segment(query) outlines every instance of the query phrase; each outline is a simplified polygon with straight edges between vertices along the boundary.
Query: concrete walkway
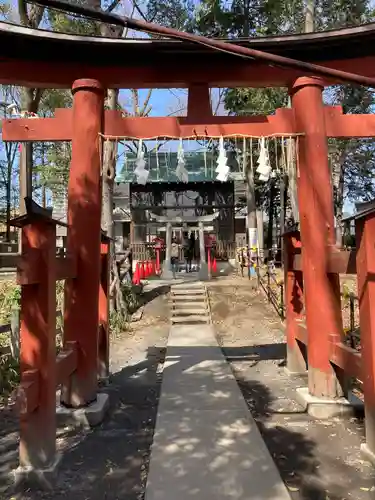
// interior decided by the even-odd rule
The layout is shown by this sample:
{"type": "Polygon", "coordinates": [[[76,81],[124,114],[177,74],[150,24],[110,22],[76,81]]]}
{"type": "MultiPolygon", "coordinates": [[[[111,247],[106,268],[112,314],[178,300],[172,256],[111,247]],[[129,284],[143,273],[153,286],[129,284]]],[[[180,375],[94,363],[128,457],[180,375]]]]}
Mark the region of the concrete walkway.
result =
{"type": "Polygon", "coordinates": [[[222,500],[290,500],[290,496],[268,451],[245,402],[231,370],[218,345],[212,325],[171,326],[164,369],[162,387],[145,496],[145,500],[222,500]]]}

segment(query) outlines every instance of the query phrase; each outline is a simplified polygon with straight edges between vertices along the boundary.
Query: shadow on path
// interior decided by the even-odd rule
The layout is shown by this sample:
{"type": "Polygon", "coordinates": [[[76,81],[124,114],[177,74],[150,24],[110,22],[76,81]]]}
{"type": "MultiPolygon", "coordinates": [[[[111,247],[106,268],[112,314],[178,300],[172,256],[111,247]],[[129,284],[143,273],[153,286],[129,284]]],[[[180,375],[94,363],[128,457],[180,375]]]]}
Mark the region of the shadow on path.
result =
{"type": "MultiPolygon", "coordinates": [[[[51,499],[88,500],[143,500],[160,392],[161,382],[160,368],[165,356],[165,347],[148,348],[147,359],[125,368],[113,375],[109,386],[105,390],[111,394],[111,410],[107,419],[100,427],[80,435],[80,440],[64,454],[57,487],[54,492],[25,493],[16,498],[24,500],[51,499]]],[[[275,399],[268,387],[259,381],[240,378],[237,373],[236,377],[245,400],[253,412],[262,435],[289,489],[293,500],[344,500],[346,491],[327,496],[326,490],[319,486],[320,473],[315,453],[316,443],[299,432],[280,426],[269,425],[275,399]]],[[[175,435],[165,435],[165,441],[171,443],[177,439],[191,456],[193,470],[205,479],[207,467],[217,467],[217,477],[235,490],[235,477],[243,472],[230,470],[231,444],[224,444],[228,437],[241,441],[241,424],[229,403],[225,418],[218,415],[209,432],[215,431],[218,445],[223,444],[221,451],[216,448],[214,456],[208,456],[197,436],[189,435],[189,421],[193,418],[203,418],[202,414],[186,414],[177,425],[175,435]]],[[[199,364],[212,360],[212,349],[199,347],[200,354],[198,359],[194,348],[176,347],[167,352],[174,362],[164,368],[164,377],[170,369],[177,373],[191,372],[191,381],[198,392],[207,391],[203,378],[199,381],[199,364]]],[[[280,359],[283,351],[283,345],[274,346],[274,350],[266,345],[223,349],[226,355],[247,363],[252,356],[254,360],[265,359],[280,359]]],[[[243,440],[243,446],[247,447],[249,460],[256,460],[252,443],[243,440]]],[[[246,500],[251,498],[244,492],[239,496],[233,496],[228,490],[228,498],[246,500]]],[[[175,395],[176,408],[184,402],[184,393],[175,395]]],[[[348,465],[338,462],[337,466],[345,473],[348,465]]],[[[223,381],[220,397],[226,397],[225,383],[223,381]]],[[[192,492],[191,497],[200,500],[199,492],[192,492]]]]}

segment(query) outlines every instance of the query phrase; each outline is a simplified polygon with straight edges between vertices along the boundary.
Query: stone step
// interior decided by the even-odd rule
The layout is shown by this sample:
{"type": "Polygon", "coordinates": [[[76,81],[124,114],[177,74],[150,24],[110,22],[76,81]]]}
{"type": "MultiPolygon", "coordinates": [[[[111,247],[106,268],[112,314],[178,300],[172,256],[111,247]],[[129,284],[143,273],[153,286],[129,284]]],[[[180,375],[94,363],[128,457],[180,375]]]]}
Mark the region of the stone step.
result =
{"type": "Polygon", "coordinates": [[[199,288],[189,289],[185,288],[183,289],[172,289],[171,291],[172,295],[178,296],[179,295],[205,295],[205,289],[197,289],[199,288]]]}
{"type": "Polygon", "coordinates": [[[207,309],[192,308],[188,309],[172,309],[173,317],[182,316],[207,315],[207,309]]]}
{"type": "Polygon", "coordinates": [[[175,302],[172,302],[172,308],[175,309],[185,309],[198,308],[202,309],[207,310],[207,305],[205,301],[179,301],[175,302]]]}
{"type": "Polygon", "coordinates": [[[184,283],[179,283],[172,285],[172,289],[184,289],[191,288],[189,289],[196,288],[204,289],[204,286],[199,282],[193,283],[195,282],[190,283],[182,282],[184,283]]]}
{"type": "Polygon", "coordinates": [[[209,323],[209,319],[207,315],[202,316],[196,315],[192,315],[190,316],[182,316],[172,317],[171,320],[172,324],[180,323],[181,324],[191,324],[202,323],[206,324],[209,323]]]}
{"type": "Polygon", "coordinates": [[[177,303],[179,304],[183,302],[187,302],[202,303],[202,304],[206,302],[206,298],[205,295],[172,295],[171,300],[173,303],[177,303]]]}

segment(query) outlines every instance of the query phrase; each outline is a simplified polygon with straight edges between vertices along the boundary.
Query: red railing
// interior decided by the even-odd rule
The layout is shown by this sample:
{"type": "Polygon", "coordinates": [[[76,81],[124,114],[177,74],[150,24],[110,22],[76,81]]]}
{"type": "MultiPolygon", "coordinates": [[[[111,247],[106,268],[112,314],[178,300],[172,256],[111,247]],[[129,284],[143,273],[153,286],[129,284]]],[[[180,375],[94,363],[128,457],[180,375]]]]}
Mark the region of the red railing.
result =
{"type": "MultiPolygon", "coordinates": [[[[363,448],[370,454],[375,452],[375,436],[372,428],[375,415],[375,261],[375,211],[369,211],[356,219],[356,231],[357,249],[348,251],[338,249],[334,247],[327,247],[327,280],[332,275],[357,274],[358,292],[357,290],[359,309],[360,351],[350,346],[345,343],[344,336],[333,335],[326,331],[323,322],[321,326],[321,337],[328,336],[329,344],[329,361],[335,371],[341,373],[341,380],[349,381],[355,379],[359,382],[362,387],[365,411],[366,433],[366,444],[363,448]]],[[[287,366],[290,372],[298,373],[309,372],[309,334],[307,326],[309,310],[305,310],[305,294],[303,282],[304,265],[314,265],[309,262],[304,263],[303,256],[303,249],[298,232],[290,232],[285,235],[285,247],[286,251],[285,274],[287,352],[288,352],[287,366]]],[[[341,292],[337,289],[337,310],[340,310],[341,292]]],[[[318,302],[320,297],[315,297],[318,302]]]]}

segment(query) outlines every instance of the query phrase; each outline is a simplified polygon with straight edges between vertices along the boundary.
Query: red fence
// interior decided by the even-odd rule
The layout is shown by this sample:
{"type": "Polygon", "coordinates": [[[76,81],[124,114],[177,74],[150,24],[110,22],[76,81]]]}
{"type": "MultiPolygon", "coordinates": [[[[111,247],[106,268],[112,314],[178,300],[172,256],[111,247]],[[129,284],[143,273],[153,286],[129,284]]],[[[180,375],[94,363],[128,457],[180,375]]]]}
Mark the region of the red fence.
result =
{"type": "MultiPolygon", "coordinates": [[[[341,274],[357,274],[361,352],[345,344],[344,337],[330,334],[322,321],[320,336],[322,343],[328,338],[329,344],[328,360],[341,382],[344,389],[344,393],[350,379],[355,379],[362,384],[365,408],[366,426],[366,442],[364,449],[370,457],[375,457],[375,429],[373,424],[375,419],[375,245],[375,211],[360,214],[356,219],[356,232],[357,250],[341,251],[334,247],[327,248],[327,285],[330,281],[330,276],[341,274]]],[[[285,294],[288,365],[289,372],[299,373],[314,370],[317,366],[310,366],[310,362],[315,363],[314,353],[310,353],[308,324],[309,310],[306,306],[306,293],[303,280],[304,265],[315,265],[310,262],[304,262],[303,245],[300,240],[298,232],[285,234],[286,261],[285,266],[285,294]]],[[[338,305],[340,312],[340,293],[338,289],[338,305]]],[[[319,296],[314,299],[319,302],[319,296]]]]}
{"type": "MultiPolygon", "coordinates": [[[[236,242],[218,240],[213,243],[212,250],[212,258],[214,257],[218,260],[222,260],[224,261],[232,259],[236,259],[236,242]]],[[[155,260],[157,249],[153,243],[135,243],[131,245],[133,260],[140,261],[144,261],[155,260]]],[[[160,260],[162,263],[165,258],[165,247],[163,243],[160,249],[160,260]]],[[[184,261],[184,251],[182,247],[180,249],[180,261],[184,261]]]]}

